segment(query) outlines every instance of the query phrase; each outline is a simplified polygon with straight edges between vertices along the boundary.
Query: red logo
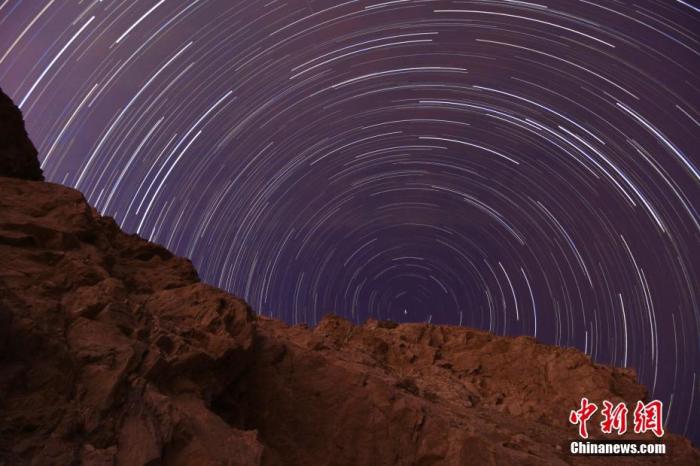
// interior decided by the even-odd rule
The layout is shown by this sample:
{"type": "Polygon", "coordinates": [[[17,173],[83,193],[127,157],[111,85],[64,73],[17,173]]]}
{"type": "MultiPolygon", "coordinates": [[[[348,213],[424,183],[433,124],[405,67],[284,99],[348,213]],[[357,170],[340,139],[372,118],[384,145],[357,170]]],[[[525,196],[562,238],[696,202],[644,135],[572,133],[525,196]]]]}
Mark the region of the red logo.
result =
{"type": "MultiPolygon", "coordinates": [[[[633,415],[633,429],[636,434],[652,431],[659,438],[664,435],[663,420],[663,403],[657,399],[645,404],[641,401],[637,402],[633,415]]],[[[611,434],[615,430],[618,436],[627,432],[627,416],[629,411],[625,403],[621,402],[616,405],[604,399],[601,413],[603,419],[600,423],[602,433],[611,434]]],[[[581,399],[580,409],[570,411],[569,422],[578,426],[579,436],[585,439],[589,437],[587,423],[599,408],[585,397],[581,399]]]]}
{"type": "Polygon", "coordinates": [[[579,424],[579,434],[583,439],[588,438],[587,423],[590,418],[598,409],[594,403],[589,403],[588,399],[584,397],[581,400],[581,407],[579,410],[570,412],[569,421],[573,424],[579,424]]]}
{"type": "Polygon", "coordinates": [[[659,438],[663,436],[664,432],[662,418],[662,401],[655,400],[645,404],[641,401],[638,401],[634,413],[634,433],[643,433],[650,430],[659,438]]]}
{"type": "Polygon", "coordinates": [[[601,430],[603,433],[610,434],[614,430],[616,430],[618,435],[624,434],[627,430],[627,416],[628,410],[626,405],[623,401],[613,408],[613,404],[606,400],[603,403],[604,407],[601,413],[604,417],[604,419],[601,423],[601,430]]]}

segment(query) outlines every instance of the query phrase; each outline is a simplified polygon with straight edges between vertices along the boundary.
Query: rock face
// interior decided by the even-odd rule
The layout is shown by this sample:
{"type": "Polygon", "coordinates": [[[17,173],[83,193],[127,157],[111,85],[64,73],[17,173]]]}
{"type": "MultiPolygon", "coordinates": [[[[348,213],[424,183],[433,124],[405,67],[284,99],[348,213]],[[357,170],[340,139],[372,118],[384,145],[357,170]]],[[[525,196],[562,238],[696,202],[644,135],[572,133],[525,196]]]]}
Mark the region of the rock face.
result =
{"type": "Polygon", "coordinates": [[[232,427],[208,408],[212,398],[219,396],[251,362],[255,330],[251,311],[245,303],[223,292],[198,282],[197,275],[189,261],[172,256],[167,250],[121,232],[112,220],[97,216],[77,191],[46,183],[0,178],[0,393],[0,464],[102,464],[145,465],[167,459],[169,464],[223,464],[236,457],[238,464],[258,464],[263,450],[254,433],[232,427]]]}
{"type": "MultiPolygon", "coordinates": [[[[242,300],[200,282],[190,262],[135,236],[122,233],[112,219],[99,216],[77,191],[56,184],[0,177],[0,465],[366,465],[637,464],[641,457],[570,457],[567,444],[577,433],[566,419],[582,398],[635,401],[646,396],[632,372],[596,365],[578,351],[542,345],[528,337],[508,338],[463,328],[371,321],[359,327],[335,316],[326,317],[317,327],[293,326],[256,316],[242,300]]],[[[644,458],[647,464],[700,464],[700,454],[682,437],[666,435],[668,456],[644,458]]]]}
{"type": "Polygon", "coordinates": [[[11,99],[0,89],[0,176],[21,178],[32,180],[43,180],[43,175],[37,157],[37,152],[26,132],[21,112],[13,103],[11,99]]]}

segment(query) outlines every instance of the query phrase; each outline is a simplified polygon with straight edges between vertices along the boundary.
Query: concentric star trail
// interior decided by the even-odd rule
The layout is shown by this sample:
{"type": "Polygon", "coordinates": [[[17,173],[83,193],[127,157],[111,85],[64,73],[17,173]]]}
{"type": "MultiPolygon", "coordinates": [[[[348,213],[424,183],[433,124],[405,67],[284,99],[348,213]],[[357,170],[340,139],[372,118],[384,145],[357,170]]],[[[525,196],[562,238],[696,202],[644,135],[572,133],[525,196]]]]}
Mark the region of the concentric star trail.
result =
{"type": "Polygon", "coordinates": [[[21,105],[47,179],[80,188],[92,204],[124,227],[192,259],[204,280],[243,297],[260,313],[295,323],[314,323],[330,311],[360,323],[369,317],[471,326],[509,335],[531,334],[546,343],[578,347],[598,362],[634,368],[654,398],[663,399],[668,428],[700,442],[700,220],[699,93],[700,10],[692,1],[513,0],[279,1],[229,0],[44,2],[0,1],[0,85],[21,105]]]}

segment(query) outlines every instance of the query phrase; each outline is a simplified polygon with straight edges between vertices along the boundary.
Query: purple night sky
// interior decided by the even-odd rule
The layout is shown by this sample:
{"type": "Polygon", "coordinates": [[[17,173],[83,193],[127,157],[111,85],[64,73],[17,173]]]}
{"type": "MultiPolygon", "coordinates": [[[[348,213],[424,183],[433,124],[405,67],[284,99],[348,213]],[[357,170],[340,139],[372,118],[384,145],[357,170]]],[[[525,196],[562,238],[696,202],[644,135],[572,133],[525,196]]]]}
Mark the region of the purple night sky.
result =
{"type": "Polygon", "coordinates": [[[579,348],[598,362],[634,368],[654,399],[662,399],[668,428],[700,442],[700,137],[699,88],[700,10],[689,1],[547,0],[519,1],[333,0],[40,1],[0,0],[0,85],[22,108],[48,180],[79,188],[100,212],[114,217],[122,227],[191,258],[205,281],[244,297],[258,312],[294,323],[314,323],[331,311],[359,323],[370,317],[471,326],[502,334],[535,336],[542,342],[579,348]]]}

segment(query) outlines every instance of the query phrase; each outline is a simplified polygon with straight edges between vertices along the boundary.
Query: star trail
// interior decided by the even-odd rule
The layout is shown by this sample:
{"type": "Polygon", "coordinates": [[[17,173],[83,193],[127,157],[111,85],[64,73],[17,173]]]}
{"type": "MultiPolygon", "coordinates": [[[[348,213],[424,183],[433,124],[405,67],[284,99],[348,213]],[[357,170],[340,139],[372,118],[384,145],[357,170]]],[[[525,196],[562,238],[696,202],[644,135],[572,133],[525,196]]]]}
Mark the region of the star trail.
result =
{"type": "Polygon", "coordinates": [[[700,10],[691,1],[483,0],[307,1],[156,0],[45,2],[0,0],[0,85],[21,107],[48,180],[79,188],[100,212],[114,217],[122,227],[192,259],[203,280],[245,298],[257,312],[293,323],[313,324],[330,311],[359,323],[372,318],[471,326],[506,335],[531,335],[543,342],[579,348],[601,363],[634,368],[652,396],[663,401],[667,428],[700,442],[700,229],[699,90],[700,10]]]}

